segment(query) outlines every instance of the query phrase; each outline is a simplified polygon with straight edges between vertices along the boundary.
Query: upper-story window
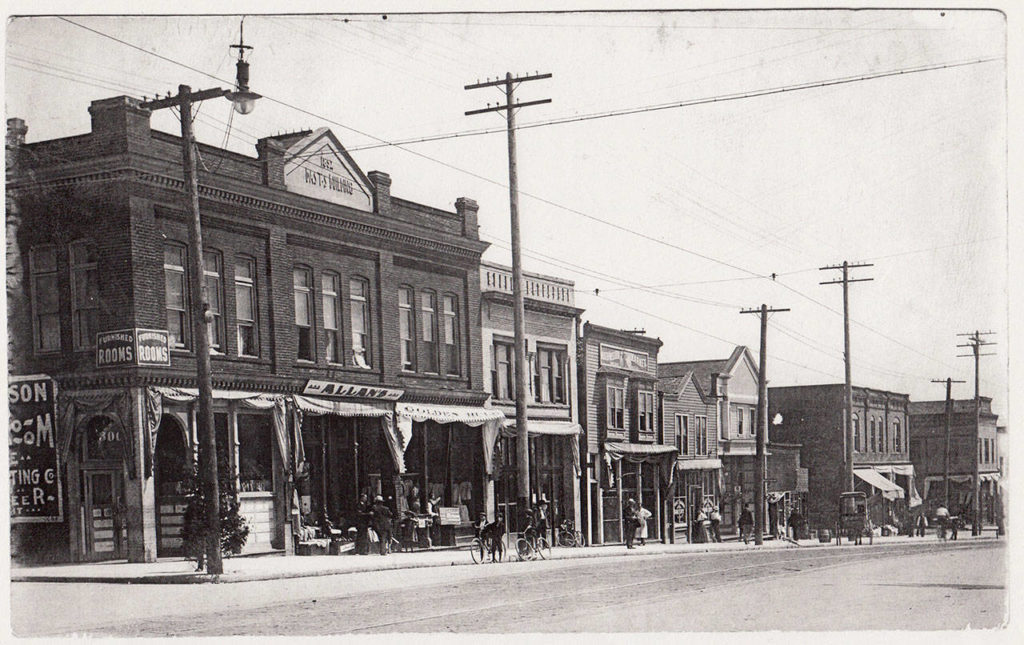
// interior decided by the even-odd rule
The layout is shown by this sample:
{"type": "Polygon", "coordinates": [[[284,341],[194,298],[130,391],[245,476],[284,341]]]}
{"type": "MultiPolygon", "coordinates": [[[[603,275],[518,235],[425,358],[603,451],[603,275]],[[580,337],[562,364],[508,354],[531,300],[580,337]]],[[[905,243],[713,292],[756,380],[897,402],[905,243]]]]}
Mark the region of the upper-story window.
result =
{"type": "Polygon", "coordinates": [[[443,339],[445,347],[445,363],[446,375],[457,376],[461,373],[459,343],[459,332],[458,301],[455,295],[447,294],[443,296],[443,339]]]}
{"type": "Polygon", "coordinates": [[[871,415],[870,420],[870,432],[869,451],[876,451],[877,449],[876,422],[875,417],[871,415]]]}
{"type": "Polygon", "coordinates": [[[859,423],[859,417],[857,414],[853,414],[851,418],[854,438],[854,450],[860,453],[861,449],[861,439],[859,423]]]}
{"type": "Polygon", "coordinates": [[[414,311],[414,297],[413,290],[408,287],[400,287],[399,292],[399,324],[401,368],[406,371],[415,371],[416,365],[415,322],[414,311]]]}
{"type": "MultiPolygon", "coordinates": [[[[747,412],[749,416],[749,432],[751,435],[755,435],[757,431],[756,412],[756,408],[748,408],[747,412]]],[[[765,439],[767,442],[767,437],[765,439]]]]}
{"type": "Polygon", "coordinates": [[[294,267],[293,274],[294,308],[297,345],[297,360],[314,361],[313,338],[313,295],[311,271],[307,268],[301,267],[294,267]]]}
{"type": "Polygon", "coordinates": [[[650,391],[637,391],[637,431],[642,435],[649,435],[655,433],[654,418],[655,414],[654,409],[654,393],[650,391]]]}
{"type": "Polygon", "coordinates": [[[707,455],[709,451],[708,439],[707,416],[695,416],[695,453],[699,455],[707,455]]]}
{"type": "Polygon", "coordinates": [[[255,259],[248,257],[240,256],[235,258],[235,288],[236,320],[239,356],[255,357],[259,354],[256,316],[257,308],[255,259]]]}
{"type": "Polygon", "coordinates": [[[71,274],[73,340],[75,350],[89,349],[95,345],[99,308],[97,264],[93,246],[84,242],[77,242],[70,245],[69,251],[71,274]]]}
{"type": "Polygon", "coordinates": [[[32,291],[33,323],[34,349],[39,352],[59,351],[61,347],[60,334],[57,250],[55,246],[32,247],[30,254],[31,285],[32,291]]]}
{"type": "Polygon", "coordinates": [[[342,343],[340,323],[341,317],[340,288],[340,276],[333,272],[326,271],[321,274],[322,317],[325,336],[325,354],[328,361],[334,363],[342,363],[342,343]]]}
{"type": "Polygon", "coordinates": [[[188,287],[185,269],[187,258],[186,248],[179,244],[168,243],[164,248],[164,260],[165,294],[169,342],[172,348],[189,349],[191,342],[191,331],[189,321],[189,302],[188,287]]]}
{"type": "Polygon", "coordinates": [[[676,446],[679,453],[683,455],[689,454],[689,418],[687,415],[675,414],[676,428],[676,446]]]}
{"type": "Polygon", "coordinates": [[[607,414],[606,427],[616,429],[625,429],[625,388],[608,385],[607,388],[607,414]]]}
{"type": "Polygon", "coordinates": [[[746,409],[741,407],[735,407],[736,416],[736,429],[737,435],[743,435],[746,415],[746,409]]]}
{"type": "Polygon", "coordinates": [[[203,254],[204,260],[204,289],[209,312],[212,318],[207,324],[207,328],[211,351],[221,352],[225,351],[224,340],[223,292],[222,269],[222,260],[219,252],[212,250],[205,250],[203,254]]]}
{"type": "Polygon", "coordinates": [[[512,342],[495,340],[492,346],[492,365],[491,378],[492,396],[497,400],[509,401],[515,399],[515,375],[514,370],[515,360],[514,346],[512,342]]]}
{"type": "Polygon", "coordinates": [[[422,367],[425,372],[434,374],[439,373],[439,362],[437,336],[437,295],[431,291],[425,291],[420,293],[420,321],[423,356],[424,360],[422,367]]]}
{"type": "Polygon", "coordinates": [[[350,279],[350,318],[352,338],[352,362],[355,367],[367,368],[371,367],[370,344],[369,282],[362,278],[355,277],[350,279]]]}
{"type": "Polygon", "coordinates": [[[903,442],[900,419],[895,419],[893,425],[893,438],[894,444],[893,446],[894,452],[902,452],[902,442],[903,442]]]}
{"type": "Polygon", "coordinates": [[[567,398],[565,390],[567,362],[566,350],[538,347],[535,357],[534,372],[535,383],[534,392],[535,402],[566,404],[567,398]]]}

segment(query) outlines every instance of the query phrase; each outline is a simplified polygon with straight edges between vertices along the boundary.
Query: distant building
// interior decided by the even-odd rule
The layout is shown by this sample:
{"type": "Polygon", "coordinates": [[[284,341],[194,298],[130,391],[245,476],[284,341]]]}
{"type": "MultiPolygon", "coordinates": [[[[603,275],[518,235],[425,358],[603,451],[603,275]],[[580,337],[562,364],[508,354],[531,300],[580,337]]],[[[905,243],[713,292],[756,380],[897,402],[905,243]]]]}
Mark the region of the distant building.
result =
{"type": "MultiPolygon", "coordinates": [[[[772,422],[772,437],[774,441],[800,444],[801,467],[807,467],[808,483],[806,518],[812,528],[831,528],[837,519],[839,494],[846,490],[845,471],[845,423],[844,404],[845,388],[843,384],[770,387],[768,413],[772,422]]],[[[856,386],[853,390],[853,445],[855,488],[870,495],[869,507],[873,522],[877,525],[908,521],[907,511],[921,502],[915,488],[915,471],[910,459],[907,412],[909,395],[856,386]]]]}
{"type": "MultiPolygon", "coordinates": [[[[718,457],[721,461],[720,507],[723,518],[722,530],[728,533],[738,531],[737,522],[744,505],[753,503],[755,492],[756,415],[758,392],[758,367],[749,349],[738,345],[726,359],[661,363],[658,374],[662,378],[680,378],[691,372],[708,401],[715,401],[718,457]]],[[[769,441],[771,430],[764,440],[769,441]]]]}
{"type": "MultiPolygon", "coordinates": [[[[977,467],[981,484],[980,502],[983,522],[995,523],[995,498],[998,492],[1001,452],[998,439],[997,424],[998,416],[991,411],[991,397],[980,397],[980,410],[976,426],[974,399],[953,400],[950,429],[950,488],[948,506],[952,513],[969,517],[974,489],[974,472],[977,467]]],[[[908,405],[911,433],[910,454],[917,473],[922,482],[922,492],[927,509],[933,509],[940,504],[946,504],[945,491],[946,401],[914,401],[908,405]]]]}
{"type": "Polygon", "coordinates": [[[584,506],[586,513],[584,536],[590,545],[624,541],[623,507],[628,499],[633,499],[654,514],[648,523],[650,539],[662,538],[667,514],[666,509],[677,451],[673,441],[661,432],[657,356],[662,343],[659,339],[588,323],[584,323],[578,359],[580,418],[586,437],[585,497],[584,506]]]}
{"type": "MultiPolygon", "coordinates": [[[[551,540],[561,521],[569,519],[577,528],[581,527],[580,490],[580,432],[578,409],[576,362],[579,317],[583,310],[575,306],[574,282],[524,271],[525,323],[527,354],[528,407],[527,412],[530,440],[530,474],[531,506],[543,497],[549,500],[551,540]]],[[[482,261],[480,273],[482,334],[485,387],[491,394],[491,406],[503,412],[505,420],[489,465],[493,470],[487,494],[494,499],[509,532],[519,532],[517,457],[515,415],[515,367],[512,274],[510,267],[482,261]]]]}

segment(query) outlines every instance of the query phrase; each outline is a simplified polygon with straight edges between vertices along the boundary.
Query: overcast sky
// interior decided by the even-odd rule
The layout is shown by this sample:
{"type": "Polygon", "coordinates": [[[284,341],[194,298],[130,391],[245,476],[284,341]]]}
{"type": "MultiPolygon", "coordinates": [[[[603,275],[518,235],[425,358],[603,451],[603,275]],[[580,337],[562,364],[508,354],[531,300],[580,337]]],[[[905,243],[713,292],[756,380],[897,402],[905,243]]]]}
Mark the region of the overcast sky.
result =
{"type": "MultiPolygon", "coordinates": [[[[498,89],[463,90],[465,84],[506,74],[551,73],[554,78],[521,84],[515,94],[522,102],[550,97],[553,103],[521,109],[520,126],[619,112],[633,112],[522,129],[517,136],[525,268],[574,280],[585,320],[616,328],[642,328],[663,340],[661,361],[727,357],[736,343],[758,350],[758,318],[738,311],[763,304],[793,310],[770,318],[768,358],[771,385],[843,382],[842,288],[818,285],[841,274],[817,269],[846,261],[875,263],[850,274],[875,280],[850,285],[854,384],[907,393],[915,400],[942,399],[945,390],[929,380],[949,376],[969,381],[953,390],[958,399],[973,396],[973,361],[960,357],[963,331],[994,331],[996,356],[983,358],[981,391],[1005,414],[1007,378],[1006,29],[1002,13],[989,11],[798,11],[387,15],[247,16],[244,41],[252,47],[251,89],[266,96],[251,115],[231,119],[227,101],[204,102],[197,121],[197,139],[254,156],[257,137],[326,125],[366,171],[389,172],[393,195],[450,210],[460,195],[479,201],[482,238],[492,243],[484,258],[510,263],[506,139],[501,115],[464,116],[464,112],[504,100],[498,89]],[[483,129],[494,133],[391,146],[379,145],[483,129]],[[896,72],[900,74],[805,90],[800,85],[896,72]]],[[[165,94],[184,82],[197,89],[231,84],[235,63],[227,45],[238,41],[239,17],[80,17],[15,19],[7,26],[6,114],[27,120],[29,142],[89,132],[88,103],[108,96],[165,94]]],[[[153,128],[177,134],[178,122],[168,110],[153,114],[153,128]]]]}

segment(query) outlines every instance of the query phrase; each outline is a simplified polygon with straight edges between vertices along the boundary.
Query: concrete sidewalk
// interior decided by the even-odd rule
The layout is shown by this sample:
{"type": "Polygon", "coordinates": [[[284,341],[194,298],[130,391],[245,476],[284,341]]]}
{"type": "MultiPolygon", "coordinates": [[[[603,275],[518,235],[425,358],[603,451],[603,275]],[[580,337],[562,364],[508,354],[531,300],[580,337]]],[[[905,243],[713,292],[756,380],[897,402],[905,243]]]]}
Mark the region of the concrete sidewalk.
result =
{"type": "MultiPolygon", "coordinates": [[[[387,556],[374,555],[302,556],[275,554],[224,559],[224,573],[218,576],[194,571],[195,564],[185,559],[162,559],[152,563],[103,562],[29,567],[11,567],[11,582],[89,582],[135,584],[225,583],[321,576],[383,570],[472,565],[472,556],[467,548],[391,554],[387,556]]],[[[760,547],[736,541],[701,544],[665,544],[650,542],[631,551],[620,545],[552,549],[552,560],[562,560],[619,556],[638,557],[654,555],[745,551],[751,549],[775,549],[835,546],[835,540],[827,544],[802,539],[799,546],[787,540],[767,540],[760,547]]],[[[900,536],[875,538],[874,545],[927,544],[938,542],[935,533],[923,538],[900,536]]],[[[995,539],[993,531],[978,537],[971,537],[969,532],[959,534],[961,540],[995,539]]]]}

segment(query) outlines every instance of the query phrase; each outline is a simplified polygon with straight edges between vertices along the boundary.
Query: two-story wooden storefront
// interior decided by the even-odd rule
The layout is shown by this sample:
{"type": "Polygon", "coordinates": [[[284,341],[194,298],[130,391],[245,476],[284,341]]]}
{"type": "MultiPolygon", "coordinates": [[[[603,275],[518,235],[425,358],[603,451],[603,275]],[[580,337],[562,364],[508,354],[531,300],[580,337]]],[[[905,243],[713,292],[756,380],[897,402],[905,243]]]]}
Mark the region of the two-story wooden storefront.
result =
{"type": "Polygon", "coordinates": [[[648,523],[650,539],[664,538],[677,451],[675,443],[662,432],[657,357],[662,341],[641,334],[612,329],[587,322],[583,325],[578,362],[580,409],[580,420],[586,437],[585,495],[585,535],[589,544],[624,542],[623,507],[630,498],[654,514],[648,523]]]}
{"type": "MultiPolygon", "coordinates": [[[[254,158],[200,144],[199,200],[202,220],[217,443],[251,527],[248,551],[286,549],[296,522],[350,523],[359,494],[382,495],[398,513],[433,496],[466,526],[483,509],[487,480],[483,434],[498,429],[505,414],[486,408],[480,327],[480,257],[487,245],[478,238],[476,202],[459,197],[454,213],[390,196],[391,177],[382,172],[363,173],[329,129],[260,138],[254,158]]],[[[90,133],[25,144],[22,121],[16,168],[8,170],[9,245],[16,257],[8,287],[10,332],[17,351],[10,361],[11,375],[46,374],[57,382],[58,418],[55,430],[62,486],[63,517],[57,522],[16,524],[11,535],[16,556],[54,560],[125,559],[139,563],[179,552],[183,481],[195,455],[196,362],[187,266],[191,254],[183,196],[180,137],[150,129],[149,112],[128,97],[92,102],[90,133]]]]}

